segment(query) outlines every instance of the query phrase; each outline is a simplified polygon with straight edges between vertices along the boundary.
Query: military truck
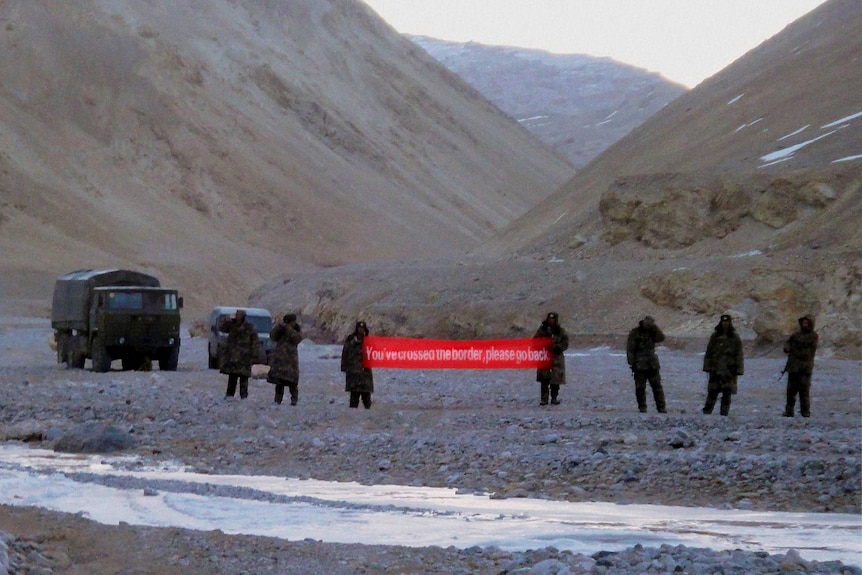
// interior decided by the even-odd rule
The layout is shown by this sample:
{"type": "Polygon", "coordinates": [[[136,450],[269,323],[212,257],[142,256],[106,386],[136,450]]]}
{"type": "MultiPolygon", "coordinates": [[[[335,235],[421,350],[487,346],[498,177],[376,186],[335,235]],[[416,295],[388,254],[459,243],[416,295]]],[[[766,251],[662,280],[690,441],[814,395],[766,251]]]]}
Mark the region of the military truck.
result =
{"type": "Polygon", "coordinates": [[[87,269],[74,271],[57,278],[53,294],[52,325],[54,329],[58,363],[65,363],[71,368],[84,369],[86,359],[91,359],[93,372],[109,372],[113,360],[120,359],[124,370],[147,368],[156,360],[163,371],[176,371],[180,347],[180,310],[184,302],[176,290],[161,287],[158,278],[136,271],[116,269],[91,270],[87,269]]]}

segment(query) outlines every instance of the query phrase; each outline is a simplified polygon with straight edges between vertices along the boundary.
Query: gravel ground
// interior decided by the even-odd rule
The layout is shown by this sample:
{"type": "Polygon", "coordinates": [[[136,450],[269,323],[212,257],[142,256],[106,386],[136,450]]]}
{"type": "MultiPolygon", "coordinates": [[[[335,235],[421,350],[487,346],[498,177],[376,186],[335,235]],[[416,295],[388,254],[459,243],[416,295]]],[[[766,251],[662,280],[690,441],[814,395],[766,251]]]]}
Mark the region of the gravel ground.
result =
{"type": "MultiPolygon", "coordinates": [[[[783,418],[782,357],[749,357],[729,418],[700,413],[706,385],[697,352],[660,349],[669,414],[637,413],[631,379],[620,349],[572,349],[567,357],[568,381],[559,406],[540,407],[533,373],[525,371],[468,372],[377,370],[373,409],[348,410],[335,346],[301,345],[300,405],[274,405],[272,385],[252,379],[249,400],[223,400],[226,377],[206,369],[204,339],[185,339],[178,372],[91,372],[57,366],[48,344],[49,332],[45,321],[0,317],[0,379],[13,392],[0,397],[0,439],[33,441],[50,449],[51,439],[79,422],[98,420],[132,431],[140,444],[134,452],[149,460],[178,460],[201,472],[274,475],[376,484],[421,485],[491,493],[494,498],[527,497],[572,501],[604,501],[781,511],[860,513],[860,433],[862,429],[859,362],[817,358],[811,419],[783,418]]],[[[707,573],[860,573],[841,563],[807,561],[794,552],[778,555],[671,547],[630,549],[622,553],[579,555],[550,548],[515,554],[497,549],[413,548],[332,544],[127,526],[107,527],[76,517],[30,509],[0,508],[8,573],[635,573],[658,572],[707,573]]],[[[4,549],[0,544],[0,575],[4,549]]]]}

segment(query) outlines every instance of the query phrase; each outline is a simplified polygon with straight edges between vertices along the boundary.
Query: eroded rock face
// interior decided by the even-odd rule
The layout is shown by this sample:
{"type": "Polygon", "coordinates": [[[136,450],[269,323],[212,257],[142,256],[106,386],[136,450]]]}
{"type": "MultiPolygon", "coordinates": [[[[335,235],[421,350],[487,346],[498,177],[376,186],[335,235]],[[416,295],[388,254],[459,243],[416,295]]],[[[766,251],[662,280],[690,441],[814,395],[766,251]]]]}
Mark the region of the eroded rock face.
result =
{"type": "Polygon", "coordinates": [[[646,278],[640,285],[641,295],[659,306],[708,317],[730,312],[752,331],[758,345],[769,346],[783,342],[797,327],[797,319],[809,313],[817,316],[817,328],[821,333],[821,348],[848,352],[855,357],[862,343],[862,334],[859,329],[862,298],[862,261],[856,260],[837,266],[813,258],[803,265],[791,265],[781,261],[767,262],[765,258],[751,257],[748,261],[730,263],[722,273],[698,274],[692,270],[682,268],[646,278]]]}
{"type": "Polygon", "coordinates": [[[632,239],[649,247],[676,249],[687,247],[708,238],[723,238],[740,227],[746,217],[775,229],[781,229],[816,210],[823,209],[838,197],[836,190],[827,183],[811,180],[807,177],[768,179],[750,176],[728,179],[717,176],[699,176],[684,174],[653,174],[620,178],[602,196],[599,206],[603,227],[603,239],[613,244],[632,239]]]}

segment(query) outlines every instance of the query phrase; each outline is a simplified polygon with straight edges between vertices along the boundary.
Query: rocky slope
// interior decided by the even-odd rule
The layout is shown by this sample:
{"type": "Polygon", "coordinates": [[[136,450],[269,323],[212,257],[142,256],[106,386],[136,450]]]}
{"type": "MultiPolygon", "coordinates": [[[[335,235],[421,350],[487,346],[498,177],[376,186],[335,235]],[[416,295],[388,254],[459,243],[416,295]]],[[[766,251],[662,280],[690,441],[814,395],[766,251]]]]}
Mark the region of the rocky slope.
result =
{"type": "Polygon", "coordinates": [[[62,4],[41,1],[0,3],[0,268],[4,275],[42,273],[47,278],[79,268],[129,267],[152,272],[184,291],[188,303],[197,309],[244,300],[250,290],[279,272],[315,265],[457,253],[490,236],[562,184],[574,169],[476,92],[355,0],[292,0],[288,2],[182,1],[161,7],[135,1],[93,0],[62,4]]]}

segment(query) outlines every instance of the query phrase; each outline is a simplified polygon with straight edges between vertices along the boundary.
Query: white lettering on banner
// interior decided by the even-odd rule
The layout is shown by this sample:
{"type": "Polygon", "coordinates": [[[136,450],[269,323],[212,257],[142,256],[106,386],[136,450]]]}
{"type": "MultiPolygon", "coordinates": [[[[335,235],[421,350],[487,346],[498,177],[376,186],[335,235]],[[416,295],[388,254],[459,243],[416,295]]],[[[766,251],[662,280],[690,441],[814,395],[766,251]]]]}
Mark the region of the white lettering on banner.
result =
{"type": "Polygon", "coordinates": [[[550,345],[550,339],[525,338],[513,340],[486,340],[464,341],[430,340],[375,336],[369,336],[364,347],[364,362],[370,367],[388,367],[422,369],[444,368],[449,369],[503,369],[544,367],[552,361],[552,357],[546,346],[550,345]]]}

